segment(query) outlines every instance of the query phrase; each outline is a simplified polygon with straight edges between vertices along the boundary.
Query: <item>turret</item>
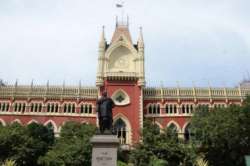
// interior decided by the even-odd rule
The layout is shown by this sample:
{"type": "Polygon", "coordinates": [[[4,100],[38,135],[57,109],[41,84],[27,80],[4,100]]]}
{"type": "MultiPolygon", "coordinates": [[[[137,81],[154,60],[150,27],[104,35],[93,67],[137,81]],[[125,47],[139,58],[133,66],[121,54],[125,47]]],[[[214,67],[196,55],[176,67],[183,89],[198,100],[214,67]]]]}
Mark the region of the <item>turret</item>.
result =
{"type": "Polygon", "coordinates": [[[138,39],[137,43],[139,58],[139,80],[138,84],[141,86],[145,86],[145,78],[144,63],[144,44],[142,31],[142,27],[140,27],[140,30],[138,39]]]}
{"type": "Polygon", "coordinates": [[[144,44],[142,31],[142,27],[140,27],[140,30],[137,44],[138,46],[138,50],[140,51],[144,50],[144,44]]]}
{"type": "Polygon", "coordinates": [[[99,44],[99,52],[98,59],[97,74],[96,85],[98,86],[102,86],[103,84],[103,73],[104,63],[105,57],[106,43],[107,45],[105,38],[104,25],[102,28],[102,31],[99,44]]]}

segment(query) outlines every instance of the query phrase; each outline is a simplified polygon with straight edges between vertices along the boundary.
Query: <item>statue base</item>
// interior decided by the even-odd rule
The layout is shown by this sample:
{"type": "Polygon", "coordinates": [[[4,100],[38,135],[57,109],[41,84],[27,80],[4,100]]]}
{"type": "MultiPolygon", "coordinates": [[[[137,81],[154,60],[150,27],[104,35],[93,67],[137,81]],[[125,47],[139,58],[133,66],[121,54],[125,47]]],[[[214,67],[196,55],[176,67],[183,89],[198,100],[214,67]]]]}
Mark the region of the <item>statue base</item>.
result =
{"type": "Polygon", "coordinates": [[[101,135],[97,134],[99,135],[94,135],[90,140],[93,145],[92,154],[92,166],[117,166],[117,152],[119,144],[119,140],[116,135],[106,134],[101,135]]]}

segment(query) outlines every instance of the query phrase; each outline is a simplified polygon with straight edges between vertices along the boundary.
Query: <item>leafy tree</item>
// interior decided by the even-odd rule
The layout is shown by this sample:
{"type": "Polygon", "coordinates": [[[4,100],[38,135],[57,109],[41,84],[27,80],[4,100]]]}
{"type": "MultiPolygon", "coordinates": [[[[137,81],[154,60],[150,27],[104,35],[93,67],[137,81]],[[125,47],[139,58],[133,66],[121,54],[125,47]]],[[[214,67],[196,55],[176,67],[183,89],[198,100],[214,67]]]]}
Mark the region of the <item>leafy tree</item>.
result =
{"type": "Polygon", "coordinates": [[[191,165],[193,158],[192,160],[192,155],[194,152],[191,145],[187,145],[179,141],[177,134],[169,128],[165,129],[162,133],[159,130],[157,126],[150,121],[146,120],[144,123],[144,126],[142,132],[142,136],[143,142],[136,145],[134,150],[131,152],[130,159],[136,166],[148,166],[149,164],[153,165],[153,163],[160,165],[168,166],[169,165],[174,166],[178,166],[182,163],[185,163],[185,165],[191,165]]]}
{"type": "Polygon", "coordinates": [[[230,107],[226,108],[221,108],[208,111],[209,110],[200,109],[196,112],[191,121],[191,128],[195,135],[195,141],[199,142],[200,146],[199,151],[205,155],[205,159],[209,160],[209,164],[215,166],[219,165],[236,166],[244,166],[244,155],[250,154],[250,99],[248,96],[242,106],[231,105],[230,107]]]}
{"type": "Polygon", "coordinates": [[[5,126],[0,127],[0,161],[3,161],[2,162],[6,159],[10,159],[15,160],[18,166],[32,166],[37,165],[37,161],[38,157],[44,155],[47,151],[49,147],[53,144],[53,131],[50,131],[49,129],[44,126],[40,124],[35,124],[35,123],[28,126],[22,126],[18,123],[13,123],[13,124],[5,126]]]}
{"type": "Polygon", "coordinates": [[[91,164],[91,153],[92,147],[90,142],[90,138],[94,135],[95,131],[95,126],[92,125],[82,124],[75,122],[67,122],[62,128],[60,135],[60,136],[51,150],[49,150],[45,156],[40,158],[38,162],[42,165],[49,166],[56,166],[60,165],[71,166],[71,165],[78,166],[90,166],[91,164]]]}
{"type": "Polygon", "coordinates": [[[5,160],[3,164],[0,166],[16,166],[16,162],[12,160],[7,160],[9,159],[5,160]]]}

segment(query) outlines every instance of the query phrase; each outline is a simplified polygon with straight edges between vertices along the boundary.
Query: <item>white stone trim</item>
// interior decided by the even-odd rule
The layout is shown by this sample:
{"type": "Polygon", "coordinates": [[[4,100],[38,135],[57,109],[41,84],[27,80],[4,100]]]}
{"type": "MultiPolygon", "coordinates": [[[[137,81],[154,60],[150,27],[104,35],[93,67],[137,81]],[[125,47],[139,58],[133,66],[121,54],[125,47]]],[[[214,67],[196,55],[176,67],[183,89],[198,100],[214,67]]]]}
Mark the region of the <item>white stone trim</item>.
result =
{"type": "Polygon", "coordinates": [[[16,122],[20,124],[21,126],[22,124],[22,123],[20,119],[16,119],[10,123],[12,124],[16,122]]]}
{"type": "Polygon", "coordinates": [[[127,128],[127,134],[126,136],[127,144],[131,145],[132,143],[132,129],[129,119],[121,113],[118,113],[115,117],[114,115],[113,121],[113,125],[118,119],[122,119],[125,123],[127,128]]]}
{"type": "Polygon", "coordinates": [[[54,133],[57,133],[57,127],[56,123],[52,120],[49,120],[44,123],[45,127],[46,126],[50,123],[53,125],[54,129],[54,133]]]}
{"type": "Polygon", "coordinates": [[[39,124],[39,122],[33,119],[31,120],[26,124],[28,125],[32,123],[36,123],[39,124]]]}
{"type": "Polygon", "coordinates": [[[127,92],[122,89],[120,88],[118,89],[113,93],[111,97],[115,104],[115,105],[120,106],[122,106],[130,104],[130,96],[126,93],[127,92]],[[119,102],[116,101],[116,97],[120,94],[123,94],[125,99],[124,102],[119,103],[119,102]]]}
{"type": "Polygon", "coordinates": [[[4,120],[0,118],[0,122],[1,122],[3,126],[6,126],[6,124],[4,120]]]}
{"type": "Polygon", "coordinates": [[[168,127],[172,124],[174,124],[176,126],[178,134],[179,133],[181,132],[181,127],[180,126],[176,121],[172,120],[168,122],[167,127],[168,127]]]}
{"type": "Polygon", "coordinates": [[[183,125],[182,130],[183,135],[185,132],[186,127],[190,124],[190,121],[188,121],[183,125]]]}

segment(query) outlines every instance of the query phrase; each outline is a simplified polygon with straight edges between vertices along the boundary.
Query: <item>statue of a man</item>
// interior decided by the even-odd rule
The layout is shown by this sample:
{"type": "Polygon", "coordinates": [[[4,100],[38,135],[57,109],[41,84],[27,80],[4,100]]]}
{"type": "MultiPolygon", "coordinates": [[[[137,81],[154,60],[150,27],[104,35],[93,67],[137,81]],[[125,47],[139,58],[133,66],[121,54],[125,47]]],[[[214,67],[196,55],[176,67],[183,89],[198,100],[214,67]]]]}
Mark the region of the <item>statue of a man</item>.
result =
{"type": "Polygon", "coordinates": [[[103,92],[103,93],[101,98],[97,100],[97,109],[99,124],[100,132],[103,134],[105,131],[106,130],[111,133],[112,131],[112,126],[113,120],[112,113],[112,109],[115,105],[112,99],[109,97],[108,96],[107,91],[103,92]]]}

